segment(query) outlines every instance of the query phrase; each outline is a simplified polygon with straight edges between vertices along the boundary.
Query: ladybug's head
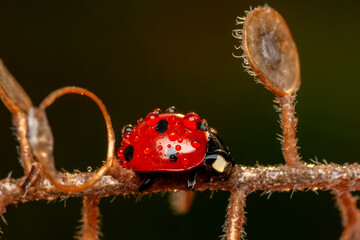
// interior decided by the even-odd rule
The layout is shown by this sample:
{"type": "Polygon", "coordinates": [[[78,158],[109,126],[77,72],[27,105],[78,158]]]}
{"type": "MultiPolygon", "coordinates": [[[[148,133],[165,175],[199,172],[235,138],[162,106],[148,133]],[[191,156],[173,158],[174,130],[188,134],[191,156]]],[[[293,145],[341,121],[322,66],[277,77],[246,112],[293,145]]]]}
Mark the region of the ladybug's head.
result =
{"type": "Polygon", "coordinates": [[[234,164],[231,154],[228,147],[224,144],[222,140],[221,140],[214,129],[208,128],[207,133],[208,137],[208,141],[207,145],[206,154],[204,161],[204,163],[208,168],[212,169],[215,174],[226,177],[227,176],[231,173],[233,168],[234,164]]]}

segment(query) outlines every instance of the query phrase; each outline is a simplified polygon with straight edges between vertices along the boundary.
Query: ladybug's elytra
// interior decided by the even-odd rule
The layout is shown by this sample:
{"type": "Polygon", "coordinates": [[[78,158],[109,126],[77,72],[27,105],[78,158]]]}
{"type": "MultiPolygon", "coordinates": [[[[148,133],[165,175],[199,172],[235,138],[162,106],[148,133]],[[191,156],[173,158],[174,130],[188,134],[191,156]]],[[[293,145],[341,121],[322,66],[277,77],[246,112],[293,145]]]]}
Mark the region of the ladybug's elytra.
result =
{"type": "MultiPolygon", "coordinates": [[[[229,175],[234,164],[229,150],[217,135],[216,131],[209,127],[205,119],[201,119],[196,113],[189,113],[185,115],[177,113],[175,107],[171,107],[166,110],[166,113],[161,113],[161,109],[157,109],[147,115],[145,119],[139,119],[137,126],[128,125],[124,126],[122,130],[123,137],[121,145],[117,152],[118,159],[123,167],[132,169],[137,172],[146,172],[150,173],[165,172],[176,172],[191,171],[187,184],[188,189],[193,189],[196,182],[196,170],[201,167],[205,167],[213,174],[218,176],[225,177],[229,175]]],[[[154,179],[148,178],[139,189],[143,190],[150,186],[154,179]]]]}

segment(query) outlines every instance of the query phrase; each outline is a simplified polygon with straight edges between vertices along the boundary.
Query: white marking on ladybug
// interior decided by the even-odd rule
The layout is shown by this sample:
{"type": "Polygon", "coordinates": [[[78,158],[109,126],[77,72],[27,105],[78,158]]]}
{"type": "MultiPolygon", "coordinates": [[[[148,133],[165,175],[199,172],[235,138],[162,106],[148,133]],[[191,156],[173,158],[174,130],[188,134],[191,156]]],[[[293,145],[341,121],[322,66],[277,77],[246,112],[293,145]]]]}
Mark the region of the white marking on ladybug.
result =
{"type": "Polygon", "coordinates": [[[224,156],[218,155],[216,159],[213,163],[212,165],[213,169],[215,169],[217,172],[222,173],[223,173],[226,168],[226,166],[227,166],[229,162],[224,159],[226,158],[222,157],[224,156]]]}

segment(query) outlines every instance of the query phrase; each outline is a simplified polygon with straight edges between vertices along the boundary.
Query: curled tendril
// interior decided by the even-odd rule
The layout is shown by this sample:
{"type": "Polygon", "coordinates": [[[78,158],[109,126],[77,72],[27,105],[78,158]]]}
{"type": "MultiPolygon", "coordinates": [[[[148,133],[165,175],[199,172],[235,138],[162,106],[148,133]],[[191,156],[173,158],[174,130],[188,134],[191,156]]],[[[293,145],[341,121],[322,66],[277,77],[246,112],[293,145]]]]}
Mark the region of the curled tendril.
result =
{"type": "Polygon", "coordinates": [[[115,160],[114,155],[115,137],[110,117],[105,106],[97,96],[91,92],[85,89],[77,87],[64,87],[49,94],[42,102],[38,108],[33,107],[29,109],[28,118],[28,126],[29,124],[28,138],[33,150],[34,154],[42,166],[44,174],[45,174],[52,184],[62,191],[71,192],[80,192],[92,186],[114,165],[115,160]],[[86,96],[93,100],[97,104],[101,111],[105,120],[107,133],[108,144],[106,162],[90,180],[79,186],[73,186],[60,182],[55,167],[53,153],[53,136],[46,116],[45,109],[49,106],[58,98],[67,94],[77,94],[86,96]]]}

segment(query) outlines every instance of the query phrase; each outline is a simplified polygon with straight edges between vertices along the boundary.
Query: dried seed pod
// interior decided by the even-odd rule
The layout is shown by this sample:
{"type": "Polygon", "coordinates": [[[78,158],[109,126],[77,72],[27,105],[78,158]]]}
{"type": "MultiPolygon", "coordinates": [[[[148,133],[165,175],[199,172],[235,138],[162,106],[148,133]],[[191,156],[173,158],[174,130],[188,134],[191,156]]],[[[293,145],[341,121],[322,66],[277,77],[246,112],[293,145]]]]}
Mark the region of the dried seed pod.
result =
{"type": "Polygon", "coordinates": [[[290,95],[296,92],[300,85],[300,70],[298,53],[296,46],[289,29],[283,17],[275,10],[267,6],[257,8],[249,12],[245,19],[243,26],[241,39],[242,43],[241,47],[244,51],[244,60],[245,64],[249,64],[254,72],[262,83],[271,91],[278,96],[290,95]]]}
{"type": "Polygon", "coordinates": [[[17,110],[21,110],[26,113],[32,106],[32,103],[29,97],[21,86],[11,74],[3,63],[3,62],[0,58],[0,98],[4,103],[7,108],[15,115],[17,112],[17,110]]]}

